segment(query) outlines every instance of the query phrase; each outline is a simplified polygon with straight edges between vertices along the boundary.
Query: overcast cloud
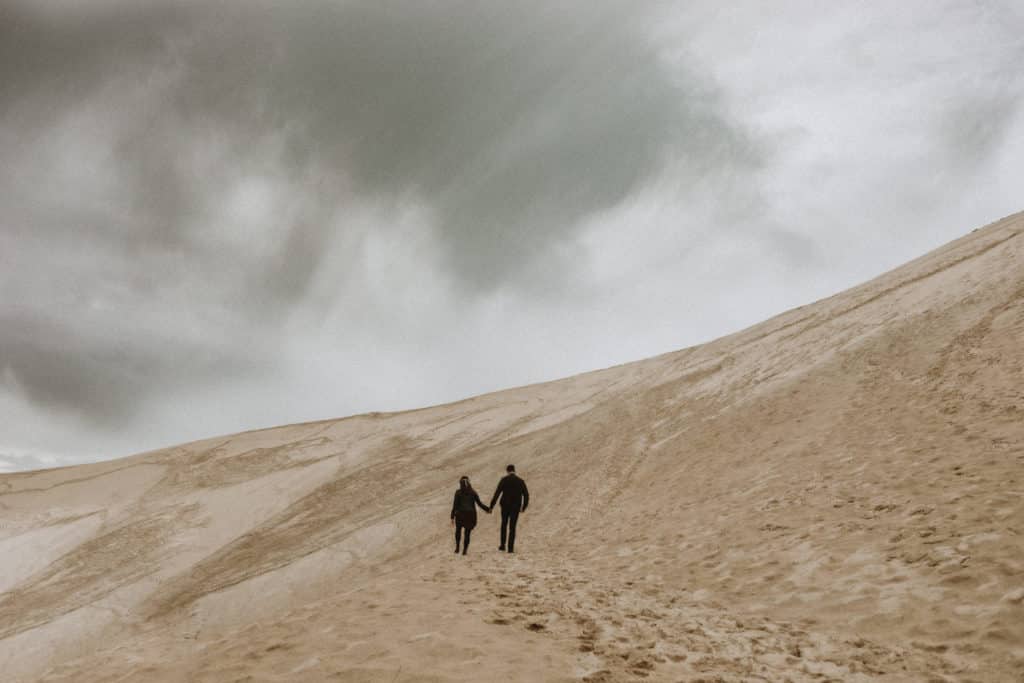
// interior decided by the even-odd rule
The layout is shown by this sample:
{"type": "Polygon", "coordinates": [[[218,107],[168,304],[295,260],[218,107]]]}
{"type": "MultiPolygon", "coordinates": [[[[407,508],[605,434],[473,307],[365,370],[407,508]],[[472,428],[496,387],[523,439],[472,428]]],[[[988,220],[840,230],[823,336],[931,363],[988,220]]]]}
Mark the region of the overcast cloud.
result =
{"type": "Polygon", "coordinates": [[[0,471],[113,457],[220,433],[373,410],[410,408],[620,363],[699,343],[846,288],[1024,206],[1018,178],[1024,161],[1024,10],[1018,2],[845,3],[826,10],[814,2],[662,3],[392,1],[224,2],[9,0],[0,5],[0,407],[0,471]]]}

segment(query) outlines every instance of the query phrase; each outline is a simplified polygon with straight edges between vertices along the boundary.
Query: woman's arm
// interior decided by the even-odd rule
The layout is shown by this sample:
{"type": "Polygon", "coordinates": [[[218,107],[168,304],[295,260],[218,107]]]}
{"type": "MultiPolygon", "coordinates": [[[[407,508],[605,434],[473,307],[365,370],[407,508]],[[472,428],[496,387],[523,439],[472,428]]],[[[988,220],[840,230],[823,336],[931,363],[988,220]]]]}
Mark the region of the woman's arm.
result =
{"type": "Polygon", "coordinates": [[[458,492],[456,492],[453,498],[453,503],[450,516],[453,521],[455,519],[458,500],[458,492]]]}
{"type": "Polygon", "coordinates": [[[490,513],[491,508],[482,503],[480,499],[478,493],[473,497],[475,497],[475,503],[482,509],[486,512],[490,513]]]}

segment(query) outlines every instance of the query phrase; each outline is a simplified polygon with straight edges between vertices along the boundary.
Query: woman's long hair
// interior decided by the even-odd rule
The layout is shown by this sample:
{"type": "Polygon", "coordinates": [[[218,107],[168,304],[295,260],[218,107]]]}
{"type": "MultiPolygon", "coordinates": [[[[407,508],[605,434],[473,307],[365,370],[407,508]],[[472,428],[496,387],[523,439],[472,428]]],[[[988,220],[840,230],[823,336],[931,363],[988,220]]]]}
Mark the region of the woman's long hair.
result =
{"type": "Polygon", "coordinates": [[[462,476],[459,481],[460,491],[466,493],[474,494],[476,493],[471,484],[468,476],[462,476]]]}

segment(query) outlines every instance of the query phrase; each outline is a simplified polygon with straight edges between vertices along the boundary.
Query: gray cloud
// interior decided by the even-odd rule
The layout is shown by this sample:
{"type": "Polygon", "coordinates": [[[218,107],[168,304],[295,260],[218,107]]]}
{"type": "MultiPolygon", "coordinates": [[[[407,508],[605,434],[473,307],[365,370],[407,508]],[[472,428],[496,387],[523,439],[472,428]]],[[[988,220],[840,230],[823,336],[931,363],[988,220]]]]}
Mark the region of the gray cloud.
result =
{"type": "Polygon", "coordinates": [[[11,0],[0,5],[0,355],[0,408],[23,417],[0,444],[51,452],[82,440],[82,452],[137,449],[210,433],[365,410],[407,407],[602,366],[695,343],[850,284],[1017,206],[1011,183],[998,181],[1021,157],[1020,15],[1013,2],[821,9],[812,3],[735,4],[723,12],[719,3],[376,1],[236,2],[11,0]],[[48,441],[45,424],[63,435],[48,441]]]}
{"type": "MultiPolygon", "coordinates": [[[[645,35],[638,7],[580,7],[575,3],[390,2],[306,5],[303,12],[271,6],[236,8],[205,18],[181,54],[181,88],[174,91],[172,104],[186,121],[214,121],[234,139],[257,145],[271,132],[285,135],[283,162],[332,179],[339,171],[361,193],[417,196],[435,210],[437,234],[455,274],[477,287],[489,288],[515,276],[523,264],[543,256],[547,247],[572,234],[581,218],[620,201],[673,157],[683,157],[694,174],[756,164],[760,156],[753,143],[724,116],[714,90],[691,74],[670,71],[645,35]]],[[[136,144],[143,164],[167,155],[136,144]]],[[[159,177],[145,187],[176,189],[175,184],[159,177]]],[[[160,188],[160,198],[178,194],[160,188]]]]}
{"type": "MultiPolygon", "coordinates": [[[[59,12],[35,3],[6,4],[0,26],[6,156],[16,160],[3,179],[10,199],[3,225],[14,259],[5,286],[23,291],[28,312],[1,311],[9,330],[0,340],[1,361],[26,396],[39,405],[72,408],[99,419],[112,420],[169,376],[217,377],[216,366],[237,366],[237,351],[198,340],[182,343],[173,326],[199,325],[227,309],[264,329],[304,299],[352,204],[363,199],[398,203],[410,198],[427,206],[442,270],[460,282],[462,295],[506,285],[529,286],[542,271],[547,286],[559,286],[561,268],[530,265],[557,258],[553,246],[572,238],[584,217],[616,204],[671,161],[695,176],[754,167],[761,157],[754,143],[724,115],[714,89],[690,73],[670,70],[643,32],[645,15],[635,7],[567,3],[375,2],[349,3],[116,3],[59,12]],[[167,320],[143,320],[128,339],[108,335],[116,319],[154,304],[178,310],[167,320]],[[250,178],[260,179],[250,200],[268,215],[231,212],[231,197],[250,178]],[[234,242],[217,237],[233,228],[234,242]],[[42,275],[34,264],[51,261],[42,275]]],[[[274,363],[272,343],[266,357],[246,362],[274,363]]]]}
{"type": "MultiPolygon", "coordinates": [[[[113,165],[125,187],[129,226],[118,231],[118,240],[174,243],[187,239],[206,206],[220,198],[232,174],[253,170],[253,149],[273,140],[282,146],[277,164],[329,187],[307,198],[314,212],[340,178],[351,181],[359,193],[418,196],[437,211],[437,229],[454,271],[477,286],[490,287],[514,276],[520,264],[543,255],[546,246],[571,234],[582,217],[617,203],[671,160],[684,159],[694,175],[758,164],[761,152],[725,115],[714,89],[693,74],[668,69],[644,31],[642,7],[588,5],[585,12],[575,3],[389,2],[370,3],[155,3],[116,5],[79,17],[40,13],[31,3],[7,18],[8,71],[13,92],[31,102],[33,113],[44,103],[57,108],[94,96],[114,98],[113,165]],[[191,156],[193,144],[213,144],[224,148],[215,168],[204,168],[191,156]],[[149,98],[135,92],[148,79],[149,98]]],[[[317,221],[295,227],[308,243],[317,221]]]]}
{"type": "Polygon", "coordinates": [[[191,340],[151,334],[148,330],[135,328],[124,322],[91,320],[86,316],[71,320],[48,319],[37,313],[18,314],[0,314],[0,344],[2,367],[0,386],[48,410],[73,412],[110,428],[124,427],[148,396],[175,390],[192,382],[228,379],[255,370],[247,358],[226,348],[217,348],[213,339],[191,340]],[[113,322],[113,327],[103,327],[103,322],[113,322]]]}
{"type": "Polygon", "coordinates": [[[187,26],[187,16],[181,4],[152,2],[124,3],[91,3],[87,6],[13,0],[0,6],[0,78],[4,84],[3,96],[0,100],[0,115],[19,117],[21,125],[45,125],[61,114],[60,106],[71,104],[127,65],[143,64],[153,67],[153,60],[166,48],[168,39],[187,26]]]}

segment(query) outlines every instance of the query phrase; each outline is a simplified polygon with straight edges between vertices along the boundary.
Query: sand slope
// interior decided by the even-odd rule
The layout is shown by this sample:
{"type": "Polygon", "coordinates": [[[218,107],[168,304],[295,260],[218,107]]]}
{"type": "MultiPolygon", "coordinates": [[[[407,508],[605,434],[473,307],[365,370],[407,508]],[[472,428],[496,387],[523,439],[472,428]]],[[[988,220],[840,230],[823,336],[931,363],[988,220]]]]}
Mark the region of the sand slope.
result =
{"type": "Polygon", "coordinates": [[[1024,672],[1024,213],[972,233],[875,281],[709,344],[594,373],[402,414],[374,414],[227,436],[111,462],[0,477],[0,666],[6,680],[85,681],[337,680],[342,681],[782,681],[1019,681],[1024,672]],[[497,516],[483,516],[467,558],[452,555],[448,511],[458,476],[466,473],[488,498],[506,462],[514,462],[530,485],[533,503],[522,519],[517,556],[496,552],[497,516]]]}

